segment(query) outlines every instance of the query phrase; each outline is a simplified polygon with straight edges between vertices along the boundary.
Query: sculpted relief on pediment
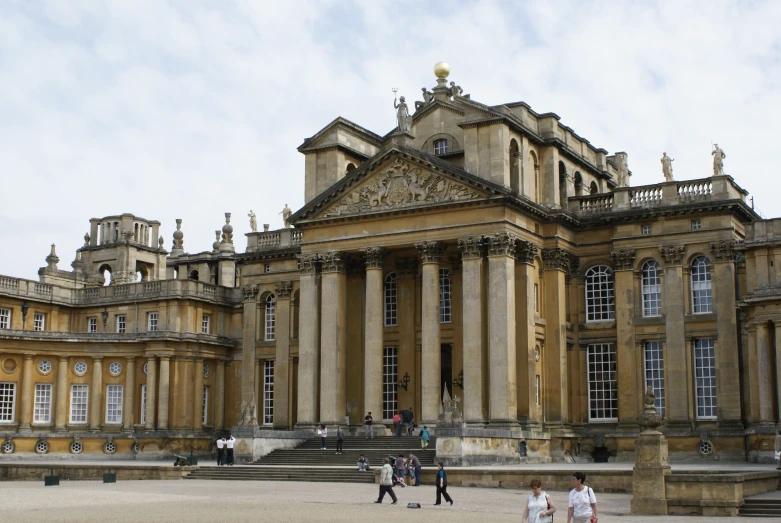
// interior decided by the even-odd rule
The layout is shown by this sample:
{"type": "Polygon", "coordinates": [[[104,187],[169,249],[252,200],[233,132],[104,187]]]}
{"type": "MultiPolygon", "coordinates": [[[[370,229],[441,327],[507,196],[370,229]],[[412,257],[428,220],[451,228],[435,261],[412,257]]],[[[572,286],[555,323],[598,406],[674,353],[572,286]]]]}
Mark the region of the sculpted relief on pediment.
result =
{"type": "Polygon", "coordinates": [[[438,174],[429,173],[398,158],[387,168],[382,170],[365,183],[346,195],[321,216],[326,217],[345,216],[377,211],[389,210],[474,199],[480,197],[479,193],[468,187],[438,174]]]}

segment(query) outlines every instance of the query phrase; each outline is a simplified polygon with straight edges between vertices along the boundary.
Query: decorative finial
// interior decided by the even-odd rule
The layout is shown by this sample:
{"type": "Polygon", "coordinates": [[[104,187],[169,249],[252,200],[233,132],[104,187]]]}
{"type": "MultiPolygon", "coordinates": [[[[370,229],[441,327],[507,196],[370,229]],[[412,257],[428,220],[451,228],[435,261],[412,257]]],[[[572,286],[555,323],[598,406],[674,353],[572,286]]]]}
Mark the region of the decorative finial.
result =
{"type": "Polygon", "coordinates": [[[443,61],[439,61],[441,62],[436,63],[434,67],[434,71],[435,75],[438,79],[444,79],[448,77],[450,73],[450,67],[448,63],[443,61]]]}
{"type": "Polygon", "coordinates": [[[47,263],[47,268],[51,270],[57,270],[57,264],[60,260],[56,253],[56,245],[51,243],[51,250],[49,255],[45,259],[47,263]]]}
{"type": "Polygon", "coordinates": [[[220,230],[215,230],[215,241],[213,244],[213,251],[215,252],[219,252],[220,248],[220,230]]]}
{"type": "Polygon", "coordinates": [[[231,224],[230,226],[231,213],[225,213],[225,218],[226,222],[222,229],[222,241],[220,247],[220,251],[225,252],[234,252],[233,239],[233,228],[231,224]]]}
{"type": "Polygon", "coordinates": [[[637,416],[637,423],[647,431],[653,432],[657,428],[663,424],[663,418],[658,413],[655,407],[655,402],[656,398],[651,386],[648,386],[644,395],[644,401],[645,407],[644,412],[637,416]]]}
{"type": "Polygon", "coordinates": [[[183,233],[181,229],[182,219],[176,219],[176,230],[173,234],[173,245],[171,253],[171,256],[176,256],[180,255],[184,253],[183,248],[183,233]]]}

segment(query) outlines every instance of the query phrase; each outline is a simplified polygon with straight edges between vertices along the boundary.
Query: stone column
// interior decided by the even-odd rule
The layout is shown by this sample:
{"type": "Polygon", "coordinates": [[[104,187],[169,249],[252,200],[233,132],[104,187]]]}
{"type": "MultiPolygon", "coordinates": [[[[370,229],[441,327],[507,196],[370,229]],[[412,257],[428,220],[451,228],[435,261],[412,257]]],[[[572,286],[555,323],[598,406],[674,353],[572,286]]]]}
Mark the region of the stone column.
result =
{"type": "Polygon", "coordinates": [[[158,430],[168,430],[169,415],[170,369],[170,356],[160,356],[159,383],[158,412],[158,430]]]}
{"type": "Polygon", "coordinates": [[[203,377],[204,359],[199,357],[194,360],[194,373],[193,412],[192,429],[197,432],[202,430],[203,424],[203,377]]]}
{"type": "Polygon", "coordinates": [[[422,264],[421,337],[422,344],[421,351],[421,422],[432,424],[438,419],[441,402],[441,362],[439,280],[439,262],[443,249],[441,242],[435,241],[426,241],[414,244],[421,256],[422,264]]]}
{"type": "Polygon", "coordinates": [[[668,246],[660,248],[660,254],[664,261],[664,285],[663,302],[666,321],[666,369],[665,383],[667,428],[690,430],[689,412],[692,407],[692,400],[688,387],[689,377],[693,371],[689,366],[687,354],[691,349],[686,341],[684,323],[684,302],[682,260],[685,250],[685,246],[668,246]]]}
{"type": "Polygon", "coordinates": [[[147,387],[145,413],[145,430],[150,431],[155,430],[155,416],[157,396],[157,370],[156,357],[149,354],[147,362],[147,387]]]}
{"type": "Polygon", "coordinates": [[[242,287],[244,299],[243,312],[243,335],[241,373],[241,381],[240,402],[248,404],[254,396],[257,405],[255,371],[254,364],[255,366],[256,353],[255,348],[256,342],[257,300],[258,286],[254,284],[249,284],[242,287]]]}
{"type": "Polygon", "coordinates": [[[320,381],[320,422],[330,425],[343,423],[345,414],[346,376],[346,274],[342,252],[328,252],[323,255],[322,265],[321,338],[320,381]]]}
{"type": "Polygon", "coordinates": [[[24,354],[20,390],[20,408],[19,417],[20,419],[19,432],[28,433],[32,431],[31,427],[33,404],[33,389],[32,385],[33,377],[33,354],[24,354]]]}
{"type": "Polygon", "coordinates": [[[758,376],[759,404],[760,424],[774,425],[774,415],[773,411],[774,395],[772,388],[772,376],[773,372],[769,334],[769,329],[767,321],[757,325],[757,354],[758,376]]]}
{"type": "Polygon", "coordinates": [[[60,356],[59,361],[56,380],[56,394],[55,423],[54,432],[63,432],[67,431],[68,409],[68,358],[64,356],[60,356]]]}
{"type": "Polygon", "coordinates": [[[383,293],[384,289],[383,268],[383,260],[385,253],[378,246],[365,249],[366,261],[365,337],[364,350],[364,404],[363,413],[372,412],[380,420],[383,405],[382,396],[383,376],[382,372],[383,356],[383,334],[384,324],[383,293]]]}
{"type": "Polygon", "coordinates": [[[123,401],[123,432],[134,432],[134,410],[135,388],[135,356],[126,357],[125,381],[123,401]]]}
{"type": "MultiPolygon", "coordinates": [[[[276,342],[276,355],[274,369],[273,426],[277,429],[286,430],[290,428],[290,420],[288,416],[288,406],[290,399],[288,392],[289,361],[290,357],[290,317],[291,311],[290,302],[292,287],[292,282],[278,282],[275,287],[276,301],[276,328],[275,332],[276,342]]],[[[260,398],[257,405],[262,405],[260,398]]]]}
{"type": "Polygon", "coordinates": [[[222,360],[217,360],[216,369],[214,403],[214,430],[222,430],[225,425],[224,391],[225,381],[225,362],[222,360]]]}
{"type": "Polygon", "coordinates": [[[740,371],[737,347],[738,343],[736,300],[735,289],[734,241],[723,241],[710,244],[714,260],[712,267],[713,309],[717,316],[718,338],[716,343],[717,387],[717,401],[719,416],[719,426],[728,429],[743,430],[740,400],[740,371]]]}
{"type": "Polygon", "coordinates": [[[299,342],[298,389],[297,424],[303,428],[314,426],[318,420],[318,404],[320,349],[319,291],[317,268],[319,260],[319,255],[315,253],[301,254],[299,258],[300,282],[300,309],[299,342]]]}
{"type": "Polygon", "coordinates": [[[546,423],[550,428],[560,427],[569,420],[569,383],[567,363],[566,324],[566,276],[570,271],[571,255],[561,248],[543,249],[542,256],[544,271],[544,294],[546,329],[546,342],[543,349],[543,405],[546,423]]]}
{"type": "Polygon", "coordinates": [[[781,424],[781,322],[775,322],[775,361],[776,365],[775,370],[776,382],[776,396],[777,400],[776,405],[777,409],[776,418],[781,424]]]}
{"type": "Polygon", "coordinates": [[[101,419],[103,390],[102,373],[102,362],[103,356],[93,357],[92,379],[90,389],[89,422],[89,432],[98,432],[102,429],[101,419]]]}
{"type": "Polygon", "coordinates": [[[619,425],[629,430],[636,430],[637,425],[636,420],[638,413],[637,397],[644,388],[637,383],[637,369],[639,364],[641,368],[644,363],[637,361],[637,352],[634,340],[635,291],[633,271],[634,267],[635,251],[631,249],[621,249],[610,254],[614,267],[614,280],[615,314],[617,341],[616,351],[617,367],[618,413],[619,425]]]}
{"type": "Polygon", "coordinates": [[[489,389],[489,402],[490,418],[492,422],[509,423],[517,423],[517,395],[515,309],[515,246],[516,238],[507,233],[498,233],[488,239],[488,270],[489,274],[488,301],[489,389]]]}
{"type": "MultiPolygon", "coordinates": [[[[536,429],[540,427],[539,407],[535,402],[535,385],[537,373],[537,361],[535,356],[536,342],[536,315],[534,304],[535,265],[534,260],[538,252],[538,248],[535,244],[525,241],[521,241],[517,243],[516,258],[519,263],[517,267],[520,281],[516,282],[516,286],[526,290],[522,303],[523,310],[516,311],[516,320],[522,324],[520,328],[515,331],[523,336],[516,340],[518,359],[516,367],[520,373],[525,371],[527,391],[524,396],[528,404],[526,426],[530,429],[536,429]]],[[[543,299],[539,295],[538,300],[543,299]]],[[[522,394],[518,394],[519,399],[522,394]]]]}
{"type": "Polygon", "coordinates": [[[483,265],[482,238],[471,236],[457,240],[462,253],[462,294],[463,312],[462,328],[463,344],[464,420],[468,422],[478,422],[484,420],[483,407],[483,325],[482,321],[483,299],[482,295],[483,279],[483,265]]]}

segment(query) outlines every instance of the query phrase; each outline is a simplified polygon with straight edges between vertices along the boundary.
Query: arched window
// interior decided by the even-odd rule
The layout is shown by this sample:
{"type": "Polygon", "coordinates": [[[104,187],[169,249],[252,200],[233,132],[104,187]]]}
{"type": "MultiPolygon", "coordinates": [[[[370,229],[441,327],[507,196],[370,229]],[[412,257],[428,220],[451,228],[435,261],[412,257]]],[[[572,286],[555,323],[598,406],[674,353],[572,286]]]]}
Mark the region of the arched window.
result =
{"type": "Polygon", "coordinates": [[[597,194],[599,191],[596,182],[592,181],[590,185],[590,193],[593,194],[597,194]]]}
{"type": "Polygon", "coordinates": [[[641,285],[642,283],[643,317],[654,317],[661,316],[661,272],[659,263],[653,260],[645,263],[642,268],[641,285]]]}
{"type": "Polygon", "coordinates": [[[434,153],[437,155],[446,154],[449,148],[447,139],[439,139],[434,141],[433,146],[434,144],[434,153]]]}
{"type": "Polygon", "coordinates": [[[396,273],[389,273],[385,279],[384,290],[384,326],[397,326],[397,296],[396,273]]]}
{"type": "Polygon", "coordinates": [[[693,314],[709,313],[713,312],[712,303],[711,272],[709,259],[704,256],[698,256],[693,261],[691,267],[692,308],[693,314]]]}
{"type": "Polygon", "coordinates": [[[613,272],[610,267],[600,265],[590,268],[586,273],[586,296],[587,322],[608,321],[614,319],[614,291],[613,272]]]}
{"type": "Polygon", "coordinates": [[[520,156],[518,143],[515,139],[511,139],[509,150],[510,168],[510,184],[513,191],[520,194],[521,193],[520,164],[520,156]]]}
{"type": "Polygon", "coordinates": [[[583,195],[584,186],[583,179],[581,173],[577,172],[576,172],[574,176],[575,193],[578,197],[583,195]]]}
{"type": "Polygon", "coordinates": [[[348,173],[355,169],[357,167],[352,163],[348,163],[346,167],[345,173],[348,173]]]}
{"type": "Polygon", "coordinates": [[[274,294],[269,294],[266,299],[265,304],[265,341],[275,341],[275,316],[276,302],[274,294]]]}
{"type": "Polygon", "coordinates": [[[440,317],[440,323],[452,323],[452,287],[450,275],[450,271],[448,269],[440,268],[439,273],[440,317]]]}
{"type": "Polygon", "coordinates": [[[189,279],[192,280],[196,280],[196,282],[199,278],[199,274],[198,270],[191,270],[189,274],[189,279]]]}
{"type": "Polygon", "coordinates": [[[568,175],[564,163],[560,161],[559,164],[559,188],[560,206],[565,208],[567,207],[568,189],[568,175]]]}

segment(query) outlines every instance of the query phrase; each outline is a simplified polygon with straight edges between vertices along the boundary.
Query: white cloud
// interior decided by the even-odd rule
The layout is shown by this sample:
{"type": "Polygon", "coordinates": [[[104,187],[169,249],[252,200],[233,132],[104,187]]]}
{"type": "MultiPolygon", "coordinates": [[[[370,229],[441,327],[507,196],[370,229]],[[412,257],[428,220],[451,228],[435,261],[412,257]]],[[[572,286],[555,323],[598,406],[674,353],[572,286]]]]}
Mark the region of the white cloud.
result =
{"type": "Polygon", "coordinates": [[[776,140],[774,125],[781,106],[781,2],[530,2],[520,5],[488,0],[448,4],[448,9],[431,9],[416,2],[205,2],[111,1],[0,2],[0,107],[1,237],[8,253],[0,261],[0,273],[34,278],[52,241],[57,243],[62,268],[67,268],[91,217],[127,212],[162,221],[165,240],[169,248],[175,217],[184,218],[185,247],[190,253],[209,249],[226,211],[233,212],[239,249],[248,226],[244,215],[252,207],[262,223],[280,224],[279,211],[285,202],[296,208],[303,204],[303,159],[294,148],[339,114],[382,135],[394,125],[391,86],[413,100],[423,85],[433,86],[432,64],[445,59],[452,65],[452,78],[477,100],[490,104],[524,100],[539,112],[557,112],[564,123],[598,147],[629,152],[633,186],[661,181],[659,158],[663,149],[674,158],[676,179],[700,178],[711,174],[710,141],[716,141],[727,151],[726,168],[744,188],[757,193],[757,205],[767,216],[781,216],[781,202],[771,197],[781,186],[771,169],[776,140]]]}

